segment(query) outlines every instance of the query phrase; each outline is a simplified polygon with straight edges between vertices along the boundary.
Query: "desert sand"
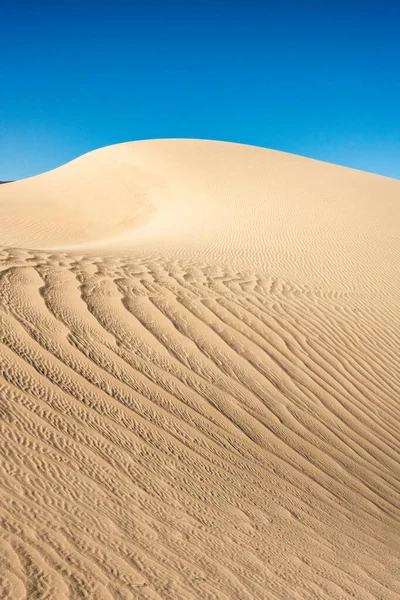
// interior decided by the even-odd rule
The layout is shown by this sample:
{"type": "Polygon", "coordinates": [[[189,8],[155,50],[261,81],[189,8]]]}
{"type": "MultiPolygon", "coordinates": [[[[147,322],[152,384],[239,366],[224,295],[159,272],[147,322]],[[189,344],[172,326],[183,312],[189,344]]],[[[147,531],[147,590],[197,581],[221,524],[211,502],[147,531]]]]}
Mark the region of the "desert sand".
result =
{"type": "Polygon", "coordinates": [[[0,267],[0,599],[184,600],[322,599],[397,600],[400,596],[400,181],[261,148],[202,140],[155,140],[122,144],[97,150],[43,175],[3,185],[0,189],[1,254],[0,267]]]}

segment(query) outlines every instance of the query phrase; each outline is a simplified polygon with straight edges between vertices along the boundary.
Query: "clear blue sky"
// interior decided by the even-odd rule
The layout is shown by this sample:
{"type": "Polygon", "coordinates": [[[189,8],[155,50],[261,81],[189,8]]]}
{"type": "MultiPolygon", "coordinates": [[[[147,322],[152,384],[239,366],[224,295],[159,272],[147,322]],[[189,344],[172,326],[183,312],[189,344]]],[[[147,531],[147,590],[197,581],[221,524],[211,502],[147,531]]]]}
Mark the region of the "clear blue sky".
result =
{"type": "Polygon", "coordinates": [[[17,0],[2,5],[0,35],[0,180],[24,177],[51,169],[95,148],[124,141],[164,137],[188,137],[227,140],[273,148],[400,178],[400,3],[392,0],[370,1],[339,0],[329,3],[318,1],[193,0],[89,1],[31,1],[22,3],[17,0]]]}

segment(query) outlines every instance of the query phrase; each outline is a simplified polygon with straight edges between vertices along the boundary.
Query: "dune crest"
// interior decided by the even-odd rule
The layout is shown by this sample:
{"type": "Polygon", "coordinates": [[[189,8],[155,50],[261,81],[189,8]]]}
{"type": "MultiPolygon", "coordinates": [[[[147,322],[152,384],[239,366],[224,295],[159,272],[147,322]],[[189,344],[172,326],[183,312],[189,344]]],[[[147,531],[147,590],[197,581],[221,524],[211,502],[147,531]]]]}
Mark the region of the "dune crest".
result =
{"type": "Polygon", "coordinates": [[[400,423],[399,281],[400,182],[261,148],[200,140],[154,140],[116,145],[93,152],[51,172],[0,187],[1,250],[0,261],[0,597],[9,600],[31,598],[123,600],[375,599],[394,600],[400,597],[400,423]]]}
{"type": "Polygon", "coordinates": [[[0,215],[3,226],[3,245],[28,248],[82,251],[129,251],[165,255],[186,260],[200,255],[211,264],[224,264],[330,289],[376,289],[376,277],[384,289],[399,290],[399,246],[397,241],[400,224],[398,202],[400,185],[399,181],[279,152],[237,144],[199,140],[151,140],[115,145],[92,152],[48,173],[9,184],[0,189],[0,215]]]}

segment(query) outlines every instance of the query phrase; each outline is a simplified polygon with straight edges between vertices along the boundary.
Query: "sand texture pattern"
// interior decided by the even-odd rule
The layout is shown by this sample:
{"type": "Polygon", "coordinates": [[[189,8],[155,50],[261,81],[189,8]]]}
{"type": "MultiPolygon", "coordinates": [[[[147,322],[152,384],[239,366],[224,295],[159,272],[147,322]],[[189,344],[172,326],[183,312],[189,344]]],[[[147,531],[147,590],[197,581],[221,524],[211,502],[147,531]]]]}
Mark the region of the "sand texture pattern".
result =
{"type": "Polygon", "coordinates": [[[6,600],[279,600],[327,599],[392,600],[400,599],[400,181],[249,146],[196,140],[155,140],[118,145],[98,150],[46,174],[0,186],[0,598],[6,600]]]}

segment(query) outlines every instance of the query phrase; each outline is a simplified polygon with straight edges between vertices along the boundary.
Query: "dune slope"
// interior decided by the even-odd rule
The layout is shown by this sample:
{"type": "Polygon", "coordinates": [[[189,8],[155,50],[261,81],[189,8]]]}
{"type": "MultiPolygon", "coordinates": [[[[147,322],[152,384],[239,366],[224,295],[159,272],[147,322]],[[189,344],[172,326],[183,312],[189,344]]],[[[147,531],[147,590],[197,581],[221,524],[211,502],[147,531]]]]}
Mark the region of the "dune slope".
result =
{"type": "Polygon", "coordinates": [[[0,323],[0,598],[21,598],[165,599],[397,599],[400,595],[400,413],[399,288],[400,182],[291,155],[241,145],[194,140],[157,140],[116,145],[96,151],[44,175],[1,186],[0,323]]]}

